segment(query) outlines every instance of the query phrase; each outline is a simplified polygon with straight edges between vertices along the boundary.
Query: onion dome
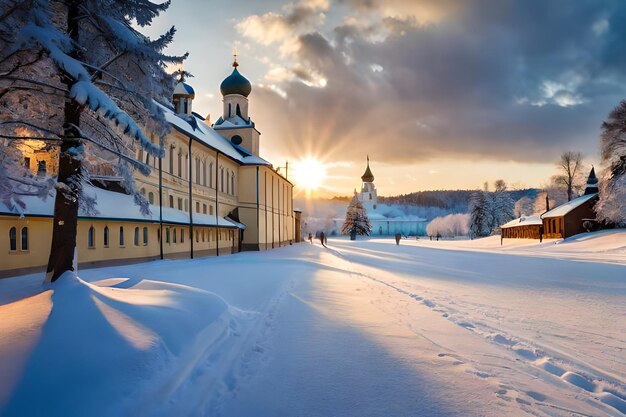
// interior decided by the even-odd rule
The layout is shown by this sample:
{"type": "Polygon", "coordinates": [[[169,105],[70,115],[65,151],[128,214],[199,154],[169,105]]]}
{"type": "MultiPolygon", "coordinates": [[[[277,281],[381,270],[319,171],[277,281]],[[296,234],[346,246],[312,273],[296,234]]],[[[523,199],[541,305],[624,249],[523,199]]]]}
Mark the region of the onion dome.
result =
{"type": "Polygon", "coordinates": [[[220,88],[221,94],[225,96],[233,94],[237,94],[246,97],[251,93],[252,87],[250,82],[243,76],[239,72],[237,68],[239,64],[235,60],[233,64],[234,69],[230,76],[229,76],[221,83],[220,88]]]}
{"type": "Polygon", "coordinates": [[[374,177],[370,169],[369,164],[369,155],[367,158],[367,166],[366,170],[362,176],[361,178],[364,183],[370,183],[374,182],[374,177]]]}

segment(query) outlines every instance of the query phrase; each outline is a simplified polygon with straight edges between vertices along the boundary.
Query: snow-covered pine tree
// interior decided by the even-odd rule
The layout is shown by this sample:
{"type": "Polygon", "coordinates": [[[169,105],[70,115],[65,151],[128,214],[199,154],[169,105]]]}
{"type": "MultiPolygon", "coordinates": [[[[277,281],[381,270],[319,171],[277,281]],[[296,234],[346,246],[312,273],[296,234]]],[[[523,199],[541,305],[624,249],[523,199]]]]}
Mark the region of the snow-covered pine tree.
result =
{"type": "Polygon", "coordinates": [[[622,100],[616,108],[611,111],[607,119],[602,125],[602,132],[600,137],[602,161],[605,168],[600,185],[599,201],[596,206],[597,215],[599,220],[619,225],[626,226],[626,100],[622,100]]]}
{"type": "Polygon", "coordinates": [[[132,173],[133,168],[148,174],[150,166],[134,159],[137,145],[155,158],[162,155],[161,141],[168,129],[162,112],[153,100],[169,102],[173,87],[172,76],[165,72],[166,64],[181,63],[185,56],[167,56],[162,52],[172,40],[175,32],[173,27],[158,39],[150,40],[132,26],[144,27],[169,7],[169,1],[159,4],[144,0],[6,0],[0,3],[0,137],[3,150],[0,171],[0,199],[11,208],[24,209],[23,195],[47,196],[53,183],[56,190],[52,244],[46,278],[53,282],[66,271],[73,270],[78,208],[91,200],[82,193],[82,183],[89,180],[83,162],[106,151],[113,171],[124,179],[123,186],[132,194],[144,212],[148,210],[148,203],[135,189],[132,173]],[[59,161],[56,182],[48,177],[43,181],[27,172],[19,151],[21,144],[29,140],[42,141],[59,147],[59,161]],[[155,139],[151,140],[143,129],[153,133],[155,139]]]}
{"type": "Polygon", "coordinates": [[[488,236],[491,232],[490,207],[489,199],[490,199],[489,193],[485,191],[476,191],[470,195],[470,201],[469,205],[470,215],[470,220],[469,233],[472,238],[488,236]]]}
{"type": "Polygon", "coordinates": [[[372,226],[367,215],[366,210],[358,199],[356,195],[354,195],[347,209],[344,223],[342,227],[342,234],[349,235],[351,240],[355,240],[357,235],[369,236],[372,229],[372,226]]]}
{"type": "Polygon", "coordinates": [[[493,204],[491,208],[492,212],[491,218],[494,220],[491,226],[491,233],[495,233],[498,227],[514,219],[514,211],[515,203],[508,192],[506,183],[502,180],[497,180],[495,183],[495,190],[492,195],[493,204]]]}

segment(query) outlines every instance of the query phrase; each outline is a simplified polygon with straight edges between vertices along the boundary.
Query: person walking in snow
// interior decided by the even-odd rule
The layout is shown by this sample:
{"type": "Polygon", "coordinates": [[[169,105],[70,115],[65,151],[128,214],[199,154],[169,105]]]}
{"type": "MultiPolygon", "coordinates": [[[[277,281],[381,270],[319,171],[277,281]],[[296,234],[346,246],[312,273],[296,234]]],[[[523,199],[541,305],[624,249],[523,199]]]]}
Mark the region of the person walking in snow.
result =
{"type": "Polygon", "coordinates": [[[326,242],[325,238],[326,239],[325,233],[322,231],[319,236],[320,237],[320,241],[322,245],[322,246],[326,247],[325,242],[326,242]]]}
{"type": "Polygon", "coordinates": [[[400,233],[396,233],[395,236],[396,245],[399,245],[399,243],[401,239],[401,235],[400,233]]]}
{"type": "Polygon", "coordinates": [[[309,233],[308,235],[308,239],[312,245],[312,233],[309,233]]]}

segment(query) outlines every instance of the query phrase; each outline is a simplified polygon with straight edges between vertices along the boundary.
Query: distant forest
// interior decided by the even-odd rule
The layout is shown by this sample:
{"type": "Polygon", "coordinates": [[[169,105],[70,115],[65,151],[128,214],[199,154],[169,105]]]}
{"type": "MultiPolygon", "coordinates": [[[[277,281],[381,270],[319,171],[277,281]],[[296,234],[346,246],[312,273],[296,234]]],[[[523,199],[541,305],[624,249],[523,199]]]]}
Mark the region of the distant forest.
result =
{"type": "MultiPolygon", "coordinates": [[[[477,190],[438,190],[434,191],[421,191],[397,196],[383,197],[379,197],[379,202],[387,204],[397,204],[427,207],[435,207],[447,210],[451,212],[467,212],[469,204],[470,195],[477,190]]],[[[515,202],[525,196],[534,200],[539,190],[533,189],[514,190],[506,191],[515,202]]]]}
{"type": "MultiPolygon", "coordinates": [[[[380,203],[391,205],[394,204],[421,207],[433,207],[445,210],[450,213],[464,213],[468,211],[470,195],[477,190],[437,190],[435,191],[421,191],[395,196],[383,197],[379,196],[378,199],[380,203]]],[[[529,189],[515,190],[507,190],[514,202],[525,196],[534,201],[539,190],[534,188],[529,189]]],[[[342,197],[334,197],[333,200],[340,201],[349,201],[349,197],[340,196],[342,197]]]]}

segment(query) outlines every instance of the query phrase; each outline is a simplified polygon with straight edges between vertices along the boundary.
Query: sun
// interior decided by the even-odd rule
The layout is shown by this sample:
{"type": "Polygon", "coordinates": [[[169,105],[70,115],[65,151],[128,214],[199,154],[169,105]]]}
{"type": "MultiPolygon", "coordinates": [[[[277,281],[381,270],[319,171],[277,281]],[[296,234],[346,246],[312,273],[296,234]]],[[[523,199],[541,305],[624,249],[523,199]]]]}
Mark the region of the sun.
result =
{"type": "Polygon", "coordinates": [[[327,175],[326,167],[324,163],[311,157],[300,160],[300,161],[293,163],[293,180],[296,185],[307,192],[308,194],[318,189],[322,184],[327,175]]]}

